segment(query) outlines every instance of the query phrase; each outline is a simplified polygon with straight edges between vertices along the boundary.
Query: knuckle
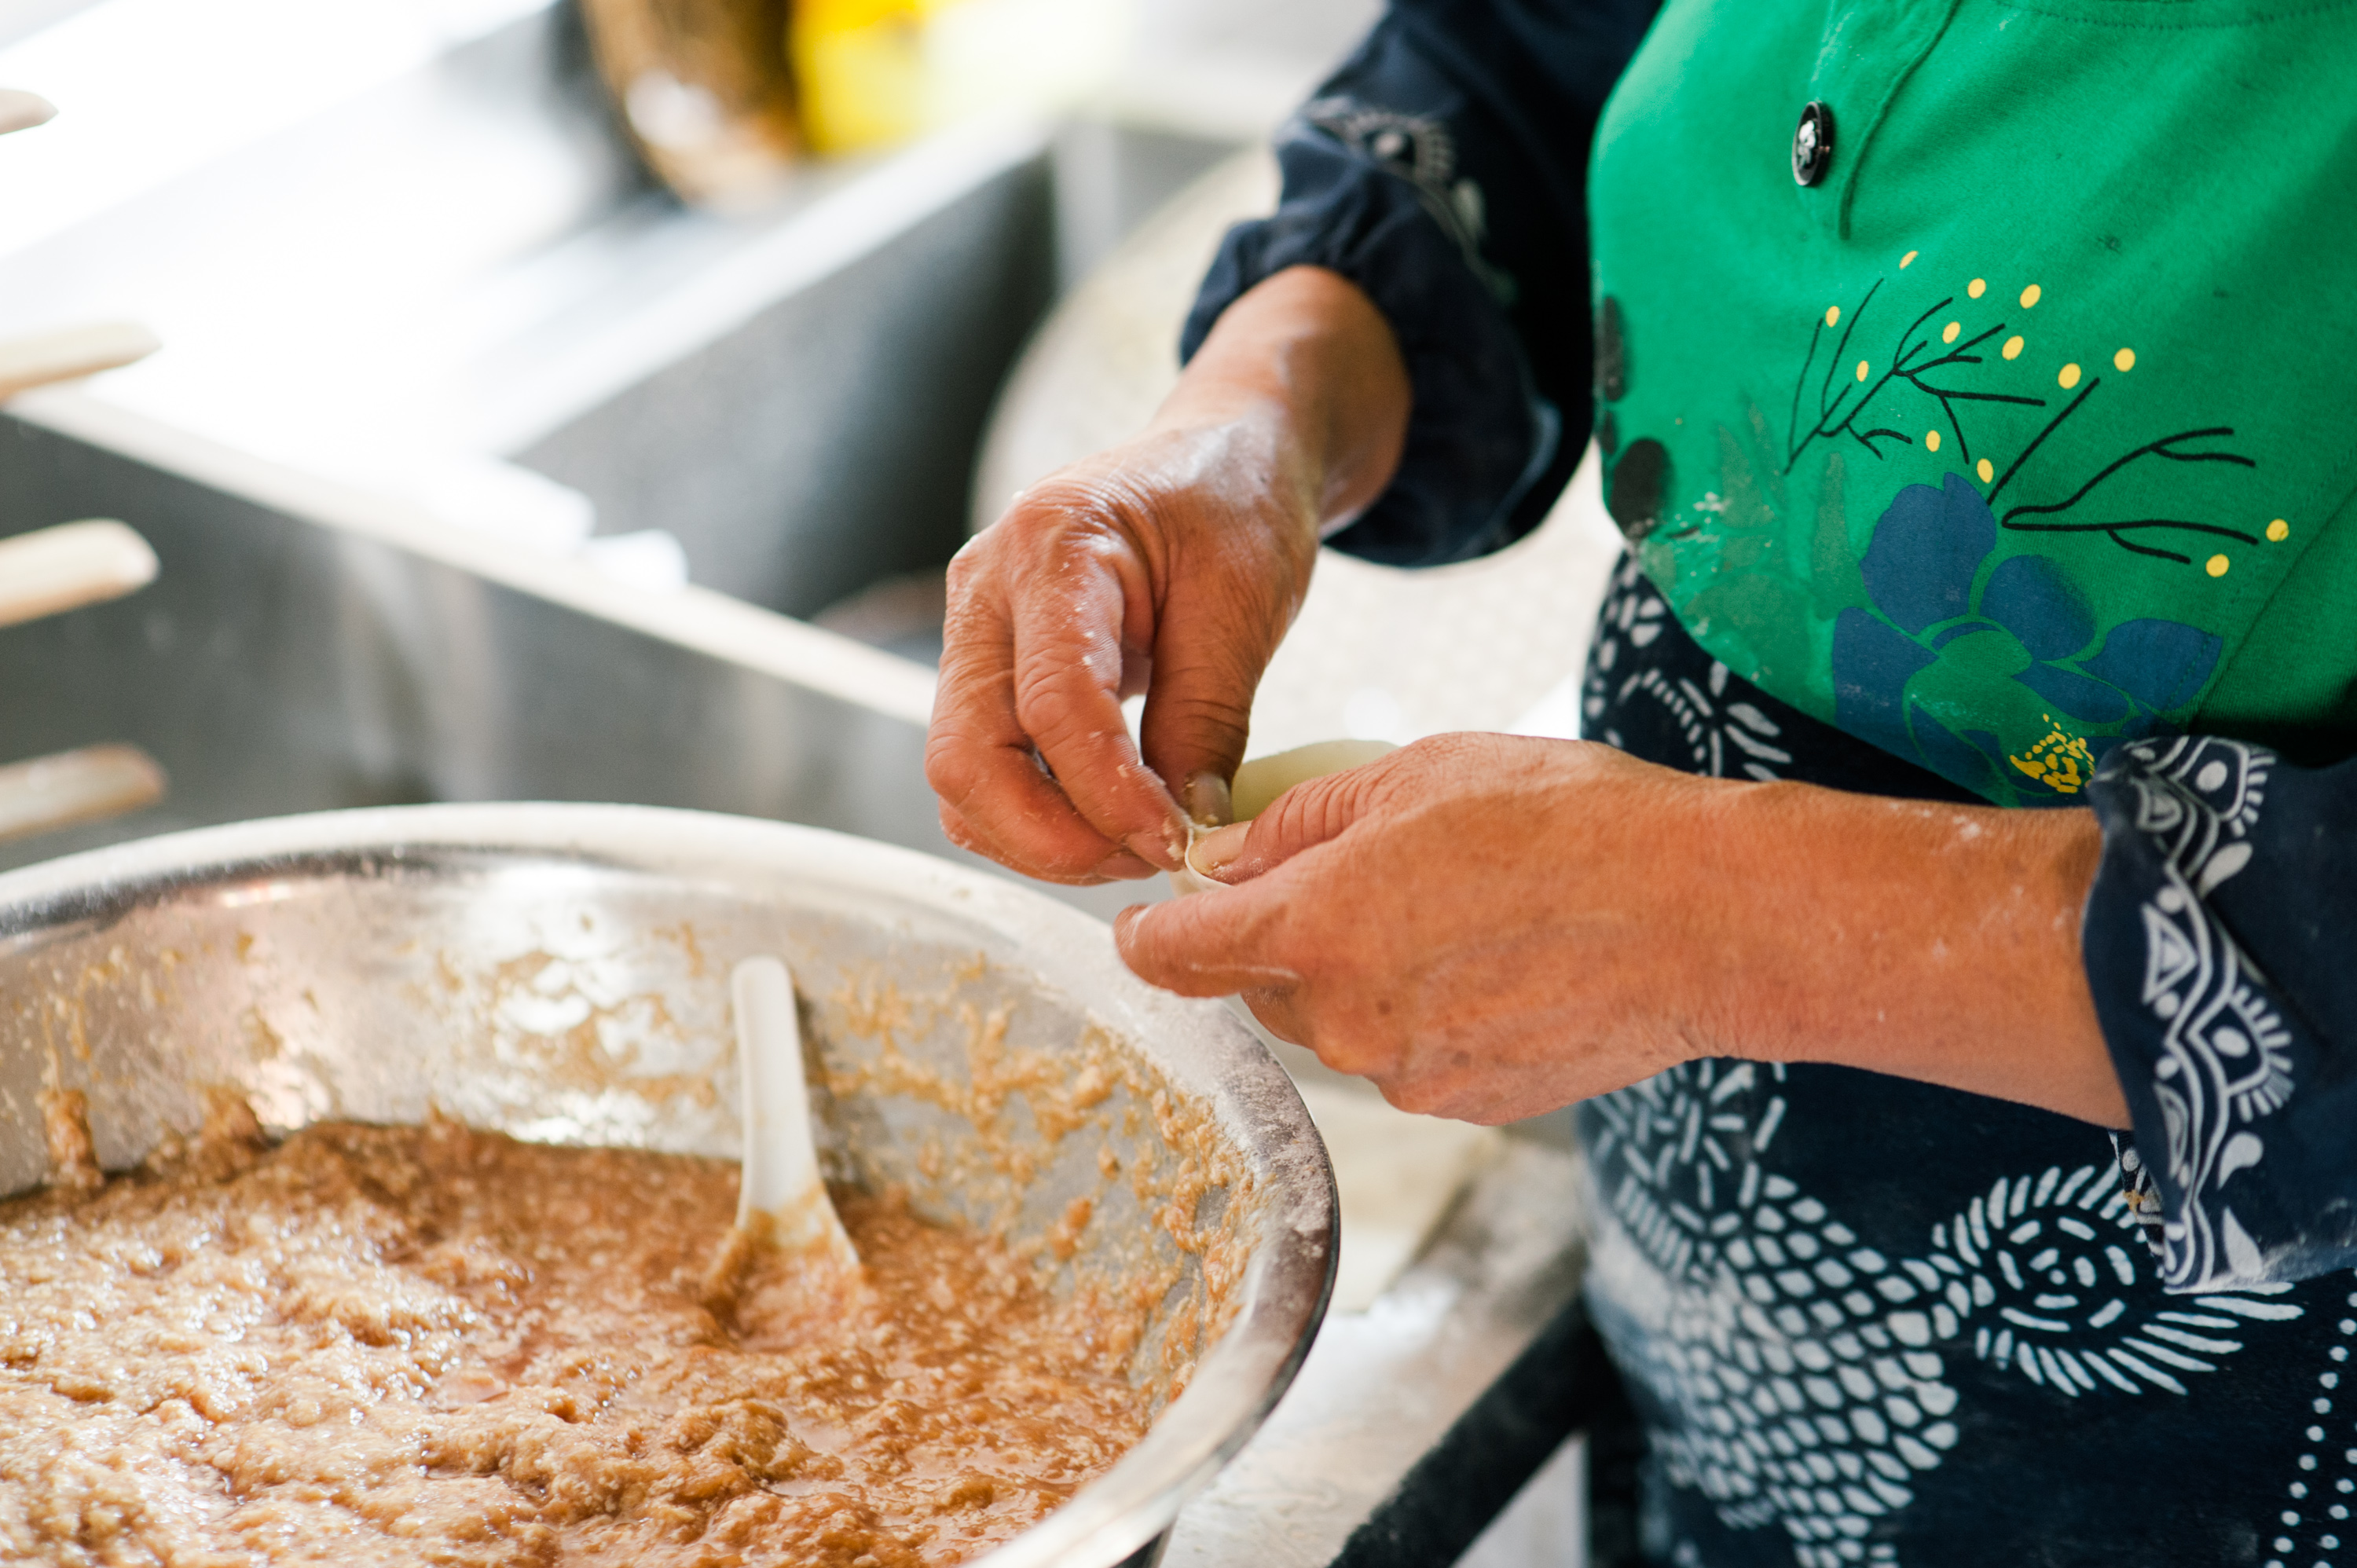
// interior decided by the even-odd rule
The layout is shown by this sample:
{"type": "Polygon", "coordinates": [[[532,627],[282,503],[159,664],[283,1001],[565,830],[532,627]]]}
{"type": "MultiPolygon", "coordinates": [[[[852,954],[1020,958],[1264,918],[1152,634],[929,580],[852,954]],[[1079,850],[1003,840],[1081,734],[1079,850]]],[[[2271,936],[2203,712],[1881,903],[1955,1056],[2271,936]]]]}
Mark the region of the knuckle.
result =
{"type": "Polygon", "coordinates": [[[1343,835],[1352,824],[1365,815],[1372,800],[1372,781],[1346,773],[1308,781],[1286,791],[1263,815],[1275,818],[1273,824],[1280,843],[1301,844],[1327,843],[1343,835]]]}
{"type": "Polygon", "coordinates": [[[1384,1064],[1383,1058],[1362,1041],[1329,1027],[1320,1031],[1313,1046],[1321,1062],[1335,1070],[1381,1084],[1379,1074],[1384,1064]]]}
{"type": "Polygon", "coordinates": [[[993,572],[1004,576],[1031,576],[1043,570],[1051,571],[1108,548],[1126,548],[1133,510],[1102,482],[1067,471],[1039,481],[1016,496],[997,519],[963,546],[950,563],[953,582],[993,572]]]}
{"type": "Polygon", "coordinates": [[[1386,793],[1387,776],[1359,768],[1334,777],[1333,786],[1319,796],[1324,820],[1319,825],[1331,835],[1345,831],[1351,823],[1370,815],[1383,804],[1386,793]]]}
{"type": "Polygon", "coordinates": [[[940,822],[945,837],[955,846],[974,853],[988,853],[985,842],[965,821],[962,814],[944,804],[939,811],[940,822]]]}
{"type": "Polygon", "coordinates": [[[1117,489],[1094,477],[1081,475],[1069,468],[1039,482],[1024,492],[992,528],[1006,530],[1006,537],[1035,549],[1044,546],[1054,554],[1125,542],[1134,509],[1117,489]]]}
{"type": "Polygon", "coordinates": [[[1509,738],[1479,732],[1449,732],[1418,740],[1397,754],[1402,766],[1420,770],[1427,768],[1455,770],[1468,767],[1481,768],[1498,761],[1499,742],[1509,738]]]}
{"type": "Polygon", "coordinates": [[[1377,1086],[1387,1101],[1399,1110],[1419,1115],[1432,1114],[1444,1104],[1446,1097],[1438,1086],[1428,1079],[1410,1077],[1389,1077],[1377,1080],[1377,1086]]]}
{"type": "Polygon", "coordinates": [[[1065,686],[1067,677],[1044,670],[1017,677],[1014,699],[1018,723],[1042,752],[1066,757],[1111,746],[1115,738],[1094,725],[1088,706],[1065,686]]]}
{"type": "Polygon", "coordinates": [[[924,773],[930,788],[946,801],[960,804],[975,791],[985,772],[973,743],[960,734],[937,728],[929,734],[924,754],[924,773]]]}
{"type": "Polygon", "coordinates": [[[1199,678],[1190,680],[1186,672],[1166,673],[1151,698],[1156,718],[1161,723],[1222,729],[1241,735],[1248,729],[1251,713],[1251,693],[1223,673],[1215,682],[1199,678]]]}
{"type": "Polygon", "coordinates": [[[1158,691],[1149,694],[1148,712],[1141,726],[1149,747],[1158,753],[1177,747],[1209,755],[1231,772],[1247,746],[1250,729],[1250,702],[1208,693],[1166,693],[1158,691]]]}

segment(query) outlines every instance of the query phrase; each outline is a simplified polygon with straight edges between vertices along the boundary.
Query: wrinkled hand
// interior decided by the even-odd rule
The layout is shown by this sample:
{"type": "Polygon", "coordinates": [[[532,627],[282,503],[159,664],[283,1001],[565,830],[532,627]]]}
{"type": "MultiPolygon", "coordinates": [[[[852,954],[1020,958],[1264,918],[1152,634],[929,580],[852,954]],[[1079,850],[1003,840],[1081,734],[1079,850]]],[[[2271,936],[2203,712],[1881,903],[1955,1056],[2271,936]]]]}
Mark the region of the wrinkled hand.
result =
{"type": "Polygon", "coordinates": [[[1250,824],[1232,827],[1197,846],[1196,865],[1232,886],[1123,915],[1116,927],[1124,957],[1146,979],[1188,995],[1242,994],[1271,1032],[1313,1048],[1329,1067],[1368,1078],[1400,1108],[1489,1123],[1516,1119],[1632,1082],[1696,1053],[1695,961],[1713,890],[1705,876],[1662,873],[1656,846],[1723,788],[1582,744],[1462,734],[1420,742],[1372,764],[1295,787],[1250,824]]]}
{"type": "Polygon", "coordinates": [[[1251,422],[1156,432],[1062,471],[1028,489],[952,563],[943,663],[926,761],[951,839],[1035,876],[1069,883],[1144,875],[1176,865],[1186,846],[1184,810],[1222,821],[1225,787],[1243,752],[1254,689],[1307,590],[1318,539],[1314,498],[1251,422]],[[1146,693],[1139,746],[1131,740],[1119,703],[1146,693]]]}
{"type": "Polygon", "coordinates": [[[1510,1121],[1620,1088],[1698,1056],[1835,1062],[2016,1100],[2117,1127],[2126,1113],[2081,970],[2077,930],[2100,840],[2086,811],[2011,811],[1855,796],[1803,785],[1741,783],[1691,777],[1586,743],[1458,734],[1418,743],[1371,765],[1295,787],[1259,817],[1201,840],[1194,863],[1229,886],[1122,915],[1115,928],[1125,959],[1146,980],[1191,996],[1241,993],[1262,1022],[1340,1070],[1369,1078],[1397,1107],[1481,1122],[1510,1121]]]}
{"type": "Polygon", "coordinates": [[[1146,433],[1034,485],[952,563],[941,676],[927,750],[927,768],[951,840],[1040,878],[1080,884],[1177,868],[1185,852],[1188,819],[1225,822],[1228,782],[1243,753],[1253,692],[1307,590],[1320,534],[1367,507],[1388,482],[1404,439],[1410,392],[1391,328],[1357,287],[1329,272],[1297,266],[1263,282],[1229,307],[1146,433]],[[1137,742],[1131,741],[1119,703],[1140,692],[1146,697],[1137,742]]]}

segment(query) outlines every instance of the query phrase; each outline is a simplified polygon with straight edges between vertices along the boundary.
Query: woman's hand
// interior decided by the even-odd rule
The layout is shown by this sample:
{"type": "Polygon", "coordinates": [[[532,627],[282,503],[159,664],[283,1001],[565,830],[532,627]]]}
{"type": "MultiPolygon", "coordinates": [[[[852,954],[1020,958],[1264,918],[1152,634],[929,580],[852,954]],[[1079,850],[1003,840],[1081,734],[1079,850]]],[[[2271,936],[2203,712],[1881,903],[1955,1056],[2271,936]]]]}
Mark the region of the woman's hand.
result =
{"type": "Polygon", "coordinates": [[[2079,962],[2078,925],[2100,842],[2085,811],[2013,812],[1695,778],[1582,743],[1462,734],[1419,743],[1372,765],[1295,788],[1255,821],[1207,837],[1194,859],[1232,886],[1124,914],[1116,929],[1125,958],[1146,980],[1190,995],[1242,992],[1263,1022],[1340,1069],[1367,1077],[1402,1108],[1491,1123],[1611,1090],[1702,1055],[1836,1062],[2009,1098],[2117,1127],[2127,1118],[2079,962]]]}
{"type": "Polygon", "coordinates": [[[1141,875],[1178,866],[1186,848],[1187,820],[1226,821],[1226,786],[1243,755],[1254,690],[1305,595],[1321,534],[1361,511],[1387,484],[1405,434],[1409,383],[1388,325],[1353,285],[1320,269],[1295,268],[1269,279],[1232,305],[1146,433],[1029,488],[952,563],[943,660],[926,758],[950,838],[1035,876],[1073,884],[1141,875]],[[1123,697],[1146,693],[1140,744],[1133,744],[1119,707],[1123,697]]]}

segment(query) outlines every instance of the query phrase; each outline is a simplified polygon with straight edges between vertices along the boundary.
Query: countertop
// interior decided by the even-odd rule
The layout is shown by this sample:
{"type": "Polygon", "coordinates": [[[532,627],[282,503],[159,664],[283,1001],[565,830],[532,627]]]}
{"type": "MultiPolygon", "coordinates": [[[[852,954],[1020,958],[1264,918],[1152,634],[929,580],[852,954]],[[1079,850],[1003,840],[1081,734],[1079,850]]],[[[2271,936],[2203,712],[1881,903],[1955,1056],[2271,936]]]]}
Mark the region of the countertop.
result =
{"type": "Polygon", "coordinates": [[[1451,1563],[1572,1432],[1581,1429],[1608,1379],[1577,1297],[1583,1253],[1576,1159],[1560,1139],[1519,1134],[1472,1180],[1420,1256],[1365,1313],[1330,1313],[1297,1380],[1256,1436],[1175,1522],[1162,1568],[1311,1568],[1451,1563]]]}

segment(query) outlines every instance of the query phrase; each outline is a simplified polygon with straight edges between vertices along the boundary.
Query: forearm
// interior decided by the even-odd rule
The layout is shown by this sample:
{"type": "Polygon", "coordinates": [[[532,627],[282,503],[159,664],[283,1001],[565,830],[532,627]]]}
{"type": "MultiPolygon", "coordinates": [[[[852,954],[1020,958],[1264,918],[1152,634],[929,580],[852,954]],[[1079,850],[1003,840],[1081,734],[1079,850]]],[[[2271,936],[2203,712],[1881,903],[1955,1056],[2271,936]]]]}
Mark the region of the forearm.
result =
{"type": "Polygon", "coordinates": [[[1412,400],[1405,364],[1389,324],[1358,287],[1332,272],[1303,265],[1280,272],[1247,292],[1226,309],[1150,425],[1148,434],[1239,424],[1254,426],[1279,483],[1297,487],[1322,534],[1344,525],[1379,497],[1397,467],[1412,400]]]}
{"type": "Polygon", "coordinates": [[[1717,809],[1725,843],[1742,845],[1743,877],[1727,902],[1729,955],[1748,980],[1711,1027],[1742,1056],[1836,1063],[2030,1104],[2105,1126],[2126,1127],[2129,1116],[2083,969],[2079,926],[2102,847],[2099,828],[2088,811],[2015,811],[1883,800],[1795,784],[1730,789],[1717,809]]]}

